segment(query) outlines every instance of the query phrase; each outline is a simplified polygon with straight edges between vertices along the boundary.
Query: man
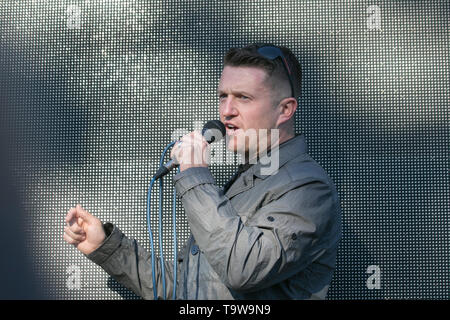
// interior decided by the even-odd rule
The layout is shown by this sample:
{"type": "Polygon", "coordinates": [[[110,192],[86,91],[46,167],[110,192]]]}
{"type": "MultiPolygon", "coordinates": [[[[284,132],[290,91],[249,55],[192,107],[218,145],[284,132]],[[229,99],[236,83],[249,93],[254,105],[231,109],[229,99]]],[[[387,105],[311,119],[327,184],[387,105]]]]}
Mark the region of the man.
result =
{"type": "MultiPolygon", "coordinates": [[[[334,184],[322,168],[308,155],[304,136],[294,134],[294,117],[300,85],[300,65],[289,49],[268,44],[256,44],[240,49],[232,49],[225,55],[224,66],[218,89],[220,118],[227,128],[227,148],[242,155],[246,162],[223,189],[217,187],[205,161],[208,145],[199,132],[194,132],[183,137],[173,148],[172,155],[180,164],[180,173],[174,176],[175,187],[185,209],[192,235],[179,257],[176,297],[180,299],[324,299],[334,271],[337,249],[341,234],[340,206],[334,184]],[[277,167],[264,170],[263,161],[269,157],[277,156],[277,167]],[[256,131],[257,146],[246,134],[250,130],[256,131]]],[[[69,211],[66,218],[65,239],[98,264],[118,281],[144,298],[154,298],[150,254],[133,240],[128,239],[116,226],[102,223],[78,205],[69,211]]],[[[173,266],[169,262],[165,266],[166,299],[172,297],[173,266]]],[[[163,297],[162,278],[158,262],[153,271],[156,278],[158,297],[163,297]]]]}

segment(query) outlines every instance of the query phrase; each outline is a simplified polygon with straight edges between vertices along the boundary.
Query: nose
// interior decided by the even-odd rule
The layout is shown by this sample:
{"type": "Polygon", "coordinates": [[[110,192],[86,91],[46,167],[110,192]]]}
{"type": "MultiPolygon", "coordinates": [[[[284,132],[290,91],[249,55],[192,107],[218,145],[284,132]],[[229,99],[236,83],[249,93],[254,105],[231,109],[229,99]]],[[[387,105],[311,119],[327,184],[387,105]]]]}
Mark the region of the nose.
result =
{"type": "Polygon", "coordinates": [[[232,96],[228,96],[221,101],[220,106],[220,113],[222,117],[226,118],[230,118],[238,115],[238,111],[236,107],[232,96]]]}

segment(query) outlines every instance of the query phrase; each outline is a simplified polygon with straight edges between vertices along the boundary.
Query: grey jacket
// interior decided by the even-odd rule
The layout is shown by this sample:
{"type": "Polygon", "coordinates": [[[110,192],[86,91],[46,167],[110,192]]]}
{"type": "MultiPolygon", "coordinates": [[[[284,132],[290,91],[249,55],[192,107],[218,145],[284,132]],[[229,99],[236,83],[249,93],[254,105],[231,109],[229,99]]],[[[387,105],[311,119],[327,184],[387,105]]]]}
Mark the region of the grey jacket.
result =
{"type": "MultiPolygon", "coordinates": [[[[217,186],[208,168],[190,168],[174,176],[175,187],[185,209],[192,235],[178,256],[176,299],[324,299],[334,272],[337,250],[341,235],[341,215],[339,199],[333,183],[321,166],[307,154],[307,146],[303,135],[299,135],[279,146],[279,170],[262,174],[263,164],[259,162],[248,169],[225,191],[217,186]]],[[[145,299],[153,299],[151,255],[134,240],[127,238],[116,226],[111,226],[112,232],[100,247],[87,257],[99,265],[119,282],[145,299]]],[[[173,261],[165,261],[166,298],[171,299],[173,290],[173,261]]],[[[163,298],[162,281],[159,260],[155,265],[158,298],[163,298]]]]}

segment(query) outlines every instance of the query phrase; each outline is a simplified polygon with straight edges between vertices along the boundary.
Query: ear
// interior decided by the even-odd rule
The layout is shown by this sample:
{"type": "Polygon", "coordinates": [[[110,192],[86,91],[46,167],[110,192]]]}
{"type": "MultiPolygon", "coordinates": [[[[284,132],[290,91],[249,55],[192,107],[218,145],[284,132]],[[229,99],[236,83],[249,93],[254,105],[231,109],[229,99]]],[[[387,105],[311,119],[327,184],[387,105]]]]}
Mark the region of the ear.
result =
{"type": "Polygon", "coordinates": [[[280,113],[278,118],[277,125],[278,127],[287,122],[293,117],[298,106],[297,100],[292,97],[291,97],[283,99],[279,104],[278,107],[280,113]]]}

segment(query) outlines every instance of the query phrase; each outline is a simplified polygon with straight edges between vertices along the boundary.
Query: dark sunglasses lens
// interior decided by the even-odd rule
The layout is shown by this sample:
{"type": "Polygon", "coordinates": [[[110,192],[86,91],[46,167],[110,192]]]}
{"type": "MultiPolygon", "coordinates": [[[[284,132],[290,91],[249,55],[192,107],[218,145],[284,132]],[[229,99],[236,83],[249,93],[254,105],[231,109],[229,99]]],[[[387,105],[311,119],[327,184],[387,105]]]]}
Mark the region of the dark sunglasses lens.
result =
{"type": "Polygon", "coordinates": [[[293,82],[291,76],[291,72],[289,66],[288,66],[286,61],[282,52],[279,48],[270,46],[264,46],[266,47],[262,47],[257,50],[259,54],[266,58],[273,60],[274,60],[279,57],[280,57],[282,61],[291,85],[292,95],[293,97],[294,95],[294,89],[293,82]]]}
{"type": "Polygon", "coordinates": [[[267,58],[272,59],[272,60],[277,58],[278,57],[282,57],[281,50],[277,48],[273,47],[262,47],[258,49],[258,53],[262,55],[267,58]]]}

